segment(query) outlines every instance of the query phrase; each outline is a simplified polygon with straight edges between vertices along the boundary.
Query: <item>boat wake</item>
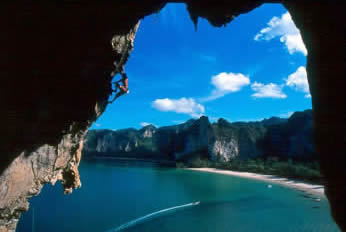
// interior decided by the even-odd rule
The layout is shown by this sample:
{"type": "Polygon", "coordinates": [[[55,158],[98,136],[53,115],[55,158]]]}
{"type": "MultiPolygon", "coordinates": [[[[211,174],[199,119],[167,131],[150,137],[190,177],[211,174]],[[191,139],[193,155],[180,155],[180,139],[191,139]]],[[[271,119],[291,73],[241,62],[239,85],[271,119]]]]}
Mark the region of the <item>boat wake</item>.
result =
{"type": "Polygon", "coordinates": [[[191,203],[178,206],[176,206],[161,210],[154,212],[139,218],[135,219],[124,224],[116,228],[111,229],[106,231],[107,232],[114,232],[121,231],[127,228],[128,228],[152,218],[165,213],[170,213],[174,211],[179,210],[184,208],[196,206],[200,204],[200,201],[196,201],[198,202],[193,202],[191,203]]]}

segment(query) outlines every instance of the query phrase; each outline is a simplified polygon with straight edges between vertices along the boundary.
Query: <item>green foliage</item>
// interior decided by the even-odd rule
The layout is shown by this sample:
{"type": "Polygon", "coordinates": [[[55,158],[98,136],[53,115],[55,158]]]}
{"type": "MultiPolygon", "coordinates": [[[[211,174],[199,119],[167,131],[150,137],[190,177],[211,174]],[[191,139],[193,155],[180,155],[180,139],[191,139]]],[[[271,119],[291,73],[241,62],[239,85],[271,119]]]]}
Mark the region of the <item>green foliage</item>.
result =
{"type": "Polygon", "coordinates": [[[211,166],[210,161],[208,159],[197,156],[195,157],[194,157],[190,160],[188,162],[188,167],[194,168],[209,167],[211,166]]]}
{"type": "Polygon", "coordinates": [[[317,161],[313,162],[301,162],[290,160],[280,160],[275,157],[270,157],[265,160],[261,159],[257,159],[239,160],[235,159],[231,161],[226,165],[223,165],[223,168],[226,169],[238,171],[243,171],[275,175],[296,179],[299,179],[316,182],[322,182],[323,178],[320,172],[319,165],[317,161]]]}
{"type": "Polygon", "coordinates": [[[196,168],[211,167],[215,167],[215,163],[211,161],[204,155],[203,155],[196,153],[191,157],[184,159],[181,160],[176,162],[176,167],[179,168],[196,168]]]}
{"type": "Polygon", "coordinates": [[[187,168],[187,167],[184,162],[177,162],[176,164],[176,168],[187,168]]]}
{"type": "Polygon", "coordinates": [[[281,160],[276,157],[269,157],[266,159],[250,159],[244,160],[238,159],[234,159],[228,162],[213,162],[204,157],[196,156],[184,162],[178,162],[176,166],[179,168],[193,168],[210,167],[229,170],[247,172],[251,172],[265,174],[275,175],[294,179],[298,179],[311,182],[318,183],[323,183],[323,178],[320,172],[319,165],[317,161],[311,162],[302,162],[294,161],[291,159],[285,160],[281,160]]]}

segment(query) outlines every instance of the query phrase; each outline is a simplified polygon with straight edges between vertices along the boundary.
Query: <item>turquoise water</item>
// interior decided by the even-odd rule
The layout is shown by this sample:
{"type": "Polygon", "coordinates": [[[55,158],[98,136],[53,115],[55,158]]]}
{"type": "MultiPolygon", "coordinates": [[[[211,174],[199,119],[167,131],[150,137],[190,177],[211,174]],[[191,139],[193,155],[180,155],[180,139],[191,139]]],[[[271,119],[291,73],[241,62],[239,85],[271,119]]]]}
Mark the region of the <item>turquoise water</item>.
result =
{"type": "Polygon", "coordinates": [[[275,185],[269,188],[267,183],[230,176],[186,170],[136,166],[130,167],[116,162],[105,161],[101,162],[82,162],[80,170],[83,186],[71,195],[63,196],[61,185],[44,187],[40,195],[31,199],[31,207],[29,211],[23,214],[16,231],[22,232],[27,231],[43,232],[80,231],[86,232],[123,231],[157,232],[176,231],[190,231],[201,232],[208,231],[219,232],[237,231],[235,232],[248,231],[282,232],[289,231],[315,231],[328,232],[339,231],[329,213],[329,206],[327,200],[323,198],[318,202],[306,197],[305,193],[275,185]]]}

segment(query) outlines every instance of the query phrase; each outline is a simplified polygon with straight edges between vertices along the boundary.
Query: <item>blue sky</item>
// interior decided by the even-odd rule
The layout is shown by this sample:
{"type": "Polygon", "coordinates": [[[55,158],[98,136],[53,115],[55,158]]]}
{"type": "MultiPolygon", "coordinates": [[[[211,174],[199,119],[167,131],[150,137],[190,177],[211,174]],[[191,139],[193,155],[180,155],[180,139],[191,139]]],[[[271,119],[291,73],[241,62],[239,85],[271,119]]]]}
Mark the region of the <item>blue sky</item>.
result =
{"type": "MultiPolygon", "coordinates": [[[[211,26],[205,19],[199,19],[197,31],[195,29],[184,4],[169,4],[160,12],[142,19],[135,41],[135,47],[127,64],[125,70],[128,75],[130,93],[119,98],[112,104],[108,105],[105,113],[93,124],[92,129],[118,129],[131,127],[138,128],[148,123],[160,126],[176,124],[203,115],[209,116],[212,122],[221,117],[231,121],[240,121],[259,120],[273,116],[287,117],[291,112],[311,108],[311,100],[306,79],[306,50],[299,33],[286,10],[281,4],[266,4],[245,15],[241,15],[225,27],[217,28],[211,26]]],[[[113,79],[119,79],[118,75],[113,79]]]]}

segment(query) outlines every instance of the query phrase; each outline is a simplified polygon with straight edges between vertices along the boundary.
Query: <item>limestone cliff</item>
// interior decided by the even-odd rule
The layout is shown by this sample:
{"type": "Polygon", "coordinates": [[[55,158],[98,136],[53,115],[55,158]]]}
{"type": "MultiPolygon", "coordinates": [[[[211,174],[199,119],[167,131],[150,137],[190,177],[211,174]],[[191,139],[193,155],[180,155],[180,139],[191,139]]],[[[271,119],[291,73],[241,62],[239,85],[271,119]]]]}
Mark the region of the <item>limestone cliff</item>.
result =
{"type": "Polygon", "coordinates": [[[214,154],[212,155],[221,161],[228,161],[231,159],[236,157],[245,159],[248,158],[253,158],[263,156],[264,152],[261,146],[264,137],[267,129],[261,122],[247,122],[249,123],[242,122],[230,123],[223,119],[219,119],[217,123],[213,124],[213,128],[216,138],[217,138],[213,148],[214,154]]]}
{"type": "Polygon", "coordinates": [[[131,129],[127,129],[115,131],[109,130],[93,130],[89,131],[85,139],[83,149],[83,153],[85,156],[85,158],[98,157],[111,157],[115,154],[117,154],[116,157],[139,158],[156,159],[160,159],[156,142],[156,137],[157,129],[153,126],[149,125],[149,126],[144,127],[140,130],[131,129]]]}
{"type": "Polygon", "coordinates": [[[132,157],[139,158],[162,159],[179,159],[191,153],[202,151],[207,151],[211,138],[209,137],[211,129],[211,125],[206,117],[202,117],[198,120],[191,120],[185,123],[179,125],[156,128],[152,125],[146,126],[139,130],[131,129],[126,129],[114,131],[108,130],[92,130],[88,132],[85,140],[83,152],[85,158],[92,157],[103,157],[107,156],[116,157],[132,157]]]}
{"type": "MultiPolygon", "coordinates": [[[[14,231],[21,212],[25,211],[29,208],[28,198],[38,194],[45,183],[55,184],[57,181],[61,181],[64,187],[64,193],[72,193],[72,190],[81,186],[78,168],[81,157],[81,153],[83,146],[82,139],[92,122],[104,112],[108,93],[103,94],[98,98],[85,98],[86,103],[90,104],[91,108],[87,108],[80,114],[88,117],[83,119],[78,116],[70,121],[64,122],[62,114],[68,107],[73,108],[74,101],[82,100],[82,95],[71,98],[72,105],[60,105],[64,98],[65,94],[70,94],[67,92],[63,93],[59,90],[54,88],[54,80],[48,89],[41,89],[41,91],[52,91],[50,96],[37,102],[30,102],[26,99],[13,105],[19,105],[22,104],[22,108],[33,107],[32,114],[22,115],[16,111],[13,111],[13,106],[9,105],[5,105],[5,109],[16,115],[12,120],[18,120],[19,126],[24,128],[15,128],[13,124],[6,125],[5,128],[9,126],[10,133],[5,136],[0,142],[3,148],[6,143],[7,150],[2,150],[0,184],[0,231],[14,231]],[[23,133],[18,130],[29,129],[23,133]],[[36,106],[39,112],[34,112],[36,106]],[[60,95],[62,99],[58,99],[60,95]],[[23,118],[15,118],[18,116],[23,118]]],[[[135,35],[138,24],[126,32],[114,35],[112,40],[109,43],[109,50],[114,54],[113,61],[120,66],[124,66],[132,49],[135,35]]],[[[108,74],[105,78],[109,84],[111,77],[111,73],[114,68],[110,65],[108,74]]],[[[87,88],[91,88],[92,81],[90,79],[85,79],[87,88]]],[[[73,81],[65,83],[74,85],[73,81]]],[[[91,70],[88,67],[84,71],[91,70]]],[[[91,74],[85,73],[86,77],[91,74]]]]}
{"type": "Polygon", "coordinates": [[[286,123],[282,124],[272,125],[268,127],[268,131],[265,137],[264,141],[264,145],[266,149],[266,154],[270,156],[270,155],[274,155],[282,157],[288,157],[304,159],[311,159],[312,157],[316,157],[316,151],[315,146],[313,140],[313,119],[311,110],[307,110],[303,112],[296,112],[288,119],[286,123]]]}
{"type": "Polygon", "coordinates": [[[60,143],[56,146],[45,144],[29,154],[22,152],[3,173],[0,178],[0,200],[1,212],[0,224],[10,230],[14,230],[21,212],[28,210],[29,205],[27,199],[32,196],[39,194],[43,184],[48,183],[55,184],[56,181],[62,181],[65,193],[71,193],[73,189],[82,186],[79,177],[78,167],[81,157],[82,144],[79,139],[84,135],[80,133],[72,134],[63,135],[60,143]]]}
{"type": "Polygon", "coordinates": [[[223,119],[219,119],[218,122],[211,124],[207,117],[203,116],[197,120],[190,120],[182,124],[157,128],[151,125],[144,127],[140,130],[130,129],[125,129],[116,131],[106,130],[90,130],[86,136],[83,152],[83,157],[128,157],[158,159],[183,160],[187,160],[196,155],[202,156],[211,160],[222,162],[226,162],[234,158],[239,158],[243,159],[267,156],[277,156],[285,158],[316,158],[315,148],[312,139],[313,123],[311,110],[307,110],[303,112],[296,112],[288,119],[273,118],[267,119],[257,122],[240,122],[230,123],[223,119]]]}

